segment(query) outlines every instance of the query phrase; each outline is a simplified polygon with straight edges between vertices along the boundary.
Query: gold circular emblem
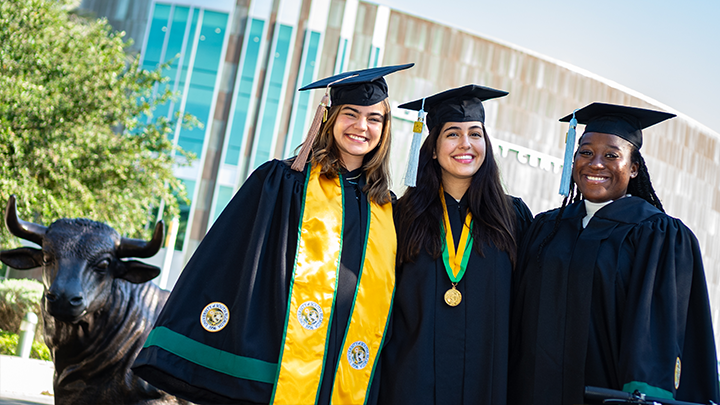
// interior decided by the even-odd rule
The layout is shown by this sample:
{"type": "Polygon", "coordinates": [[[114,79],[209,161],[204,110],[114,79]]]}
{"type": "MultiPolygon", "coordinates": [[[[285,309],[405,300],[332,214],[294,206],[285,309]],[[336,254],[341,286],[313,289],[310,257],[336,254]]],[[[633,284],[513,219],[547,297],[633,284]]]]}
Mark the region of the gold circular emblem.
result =
{"type": "Polygon", "coordinates": [[[676,360],[675,370],[674,377],[674,384],[676,391],[679,387],[681,372],[681,361],[679,357],[677,357],[676,360]]]}
{"type": "Polygon", "coordinates": [[[444,296],[444,299],[447,304],[452,307],[458,306],[462,299],[462,294],[453,286],[451,289],[447,290],[444,296]]]}
{"type": "Polygon", "coordinates": [[[225,304],[218,302],[213,302],[206,306],[201,313],[200,320],[202,327],[209,332],[217,332],[223,329],[227,325],[229,318],[229,310],[225,304]]]}

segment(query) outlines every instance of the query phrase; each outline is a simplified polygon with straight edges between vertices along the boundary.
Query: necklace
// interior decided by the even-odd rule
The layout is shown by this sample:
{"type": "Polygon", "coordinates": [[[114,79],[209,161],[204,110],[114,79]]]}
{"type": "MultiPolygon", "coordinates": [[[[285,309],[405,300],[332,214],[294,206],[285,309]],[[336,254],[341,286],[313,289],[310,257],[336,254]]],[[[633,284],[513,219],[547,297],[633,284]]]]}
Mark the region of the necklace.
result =
{"type": "Polygon", "coordinates": [[[359,174],[353,177],[346,177],[345,180],[349,182],[349,183],[353,185],[357,185],[359,183],[356,181],[350,181],[353,180],[357,180],[361,175],[362,177],[363,172],[361,171],[359,174]]]}
{"type": "Polygon", "coordinates": [[[472,214],[468,211],[467,213],[457,250],[455,249],[454,242],[444,195],[444,191],[441,185],[440,190],[440,196],[443,209],[443,225],[445,236],[443,240],[443,262],[447,273],[452,283],[452,287],[444,294],[444,299],[447,304],[452,307],[459,305],[462,300],[462,294],[456,288],[456,286],[464,276],[472,247],[473,239],[471,231],[472,223],[472,214]]]}

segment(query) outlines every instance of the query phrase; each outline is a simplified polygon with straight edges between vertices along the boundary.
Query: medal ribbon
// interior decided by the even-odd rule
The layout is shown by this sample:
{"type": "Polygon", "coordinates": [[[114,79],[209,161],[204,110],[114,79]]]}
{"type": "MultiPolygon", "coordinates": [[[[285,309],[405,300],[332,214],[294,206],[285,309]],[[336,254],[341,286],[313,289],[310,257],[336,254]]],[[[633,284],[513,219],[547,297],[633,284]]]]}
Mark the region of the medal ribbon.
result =
{"type": "MultiPolygon", "coordinates": [[[[325,364],[326,344],[335,301],[338,268],[342,249],[343,209],[342,187],[334,180],[320,174],[320,166],[314,166],[308,176],[306,186],[295,267],[291,284],[283,348],[280,354],[277,380],[271,402],[278,404],[316,404],[325,364]],[[302,326],[297,316],[298,307],[309,300],[322,307],[323,316],[321,325],[312,331],[302,326]]],[[[363,264],[360,270],[349,325],[346,330],[343,347],[339,355],[332,396],[332,403],[353,404],[364,404],[387,326],[394,289],[394,270],[396,243],[391,204],[379,205],[370,203],[363,264]],[[351,366],[349,358],[355,360],[351,366]]]]}
{"type": "Polygon", "coordinates": [[[440,190],[440,197],[443,209],[443,226],[445,233],[445,237],[443,240],[443,260],[448,276],[455,286],[464,276],[472,248],[473,240],[471,231],[472,221],[472,214],[468,211],[466,216],[457,251],[454,245],[454,240],[451,227],[443,189],[441,185],[440,190]]]}

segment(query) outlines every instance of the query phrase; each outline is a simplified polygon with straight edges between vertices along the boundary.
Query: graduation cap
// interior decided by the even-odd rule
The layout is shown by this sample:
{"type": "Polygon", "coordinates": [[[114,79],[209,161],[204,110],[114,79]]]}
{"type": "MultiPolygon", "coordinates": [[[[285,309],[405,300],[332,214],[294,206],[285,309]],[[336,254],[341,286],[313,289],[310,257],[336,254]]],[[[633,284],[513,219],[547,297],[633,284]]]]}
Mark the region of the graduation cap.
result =
{"type": "Polygon", "coordinates": [[[399,108],[414,110],[419,111],[423,109],[427,111],[427,121],[428,129],[431,130],[438,124],[448,122],[458,122],[479,121],[484,123],[485,113],[482,102],[491,99],[505,96],[509,94],[508,92],[474,84],[470,84],[461,87],[447,90],[437,94],[400,105],[399,108]]]}
{"type": "Polygon", "coordinates": [[[383,76],[412,67],[414,63],[410,64],[387,66],[365,69],[350,72],[346,72],[313,82],[299,89],[301,91],[314,89],[325,88],[326,92],[321,101],[302,147],[292,166],[294,170],[301,171],[304,167],[315,137],[319,131],[320,126],[324,120],[324,112],[333,104],[350,104],[362,106],[368,106],[376,104],[388,98],[388,86],[383,76]]]}
{"type": "Polygon", "coordinates": [[[578,123],[586,125],[585,133],[592,132],[612,134],[621,137],[640,149],[642,145],[642,129],[646,128],[676,116],[675,114],[641,108],[594,102],[560,119],[561,122],[569,122],[570,126],[566,140],[565,157],[560,189],[560,194],[567,196],[569,192],[569,184],[575,140],[575,128],[578,123]]]}
{"type": "MultiPolygon", "coordinates": [[[[578,123],[586,125],[585,132],[591,132],[606,133],[616,135],[628,141],[634,145],[639,149],[642,145],[642,129],[646,128],[676,116],[675,114],[658,111],[620,105],[608,104],[595,102],[574,112],[575,117],[578,123]]],[[[560,119],[561,122],[570,122],[572,118],[573,114],[570,114],[560,119]]]]}
{"type": "Polygon", "coordinates": [[[417,168],[418,164],[423,113],[427,110],[427,123],[429,131],[441,123],[452,122],[459,122],[478,121],[484,123],[485,113],[482,101],[505,96],[509,94],[508,92],[474,84],[470,84],[457,88],[453,88],[431,96],[399,105],[400,108],[419,111],[418,121],[415,126],[408,166],[405,178],[405,185],[412,187],[416,186],[417,168]]]}
{"type": "Polygon", "coordinates": [[[388,66],[358,70],[351,72],[346,72],[316,81],[299,89],[300,91],[330,87],[330,101],[334,104],[351,104],[363,106],[368,106],[376,104],[388,97],[388,86],[383,77],[392,73],[412,67],[414,63],[409,64],[388,66]]]}

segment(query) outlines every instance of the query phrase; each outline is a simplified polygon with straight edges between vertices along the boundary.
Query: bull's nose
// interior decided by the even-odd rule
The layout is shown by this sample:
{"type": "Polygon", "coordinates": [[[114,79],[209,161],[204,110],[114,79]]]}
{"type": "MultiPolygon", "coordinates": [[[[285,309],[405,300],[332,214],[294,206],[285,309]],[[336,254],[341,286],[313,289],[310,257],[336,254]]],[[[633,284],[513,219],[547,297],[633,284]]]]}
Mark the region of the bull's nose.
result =
{"type": "Polygon", "coordinates": [[[71,296],[66,295],[68,294],[62,293],[59,294],[55,292],[49,291],[46,294],[46,298],[49,303],[55,303],[60,304],[65,302],[71,306],[75,307],[84,305],[84,299],[83,294],[78,294],[71,296]]]}

